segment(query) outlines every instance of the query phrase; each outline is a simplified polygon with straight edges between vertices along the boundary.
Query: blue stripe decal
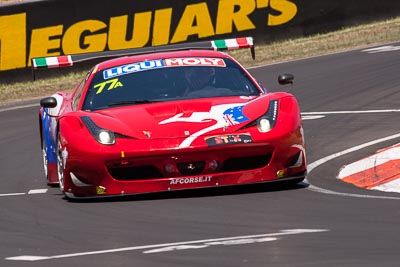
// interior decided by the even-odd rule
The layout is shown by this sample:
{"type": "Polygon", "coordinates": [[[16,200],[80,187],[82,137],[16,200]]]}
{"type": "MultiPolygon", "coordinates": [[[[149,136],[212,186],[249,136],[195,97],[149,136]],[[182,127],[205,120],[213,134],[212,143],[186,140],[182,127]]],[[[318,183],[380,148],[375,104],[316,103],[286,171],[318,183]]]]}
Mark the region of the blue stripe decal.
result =
{"type": "Polygon", "coordinates": [[[43,133],[45,140],[47,151],[47,157],[48,163],[56,163],[57,158],[56,155],[56,147],[55,140],[56,139],[52,138],[51,131],[51,124],[56,122],[55,121],[54,119],[47,115],[48,109],[46,108],[43,113],[42,119],[43,127],[43,133]]]}

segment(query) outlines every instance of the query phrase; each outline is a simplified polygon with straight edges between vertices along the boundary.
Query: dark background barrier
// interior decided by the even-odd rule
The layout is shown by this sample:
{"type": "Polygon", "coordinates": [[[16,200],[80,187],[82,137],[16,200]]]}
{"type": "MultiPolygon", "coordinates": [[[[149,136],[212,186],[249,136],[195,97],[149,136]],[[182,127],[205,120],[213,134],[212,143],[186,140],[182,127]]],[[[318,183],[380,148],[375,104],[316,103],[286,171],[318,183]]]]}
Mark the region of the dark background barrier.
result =
{"type": "Polygon", "coordinates": [[[304,0],[157,0],[136,1],[128,0],[43,0],[11,5],[0,6],[0,82],[11,72],[21,68],[26,72],[30,64],[30,58],[68,54],[94,52],[192,41],[245,36],[253,36],[259,44],[284,39],[332,31],[348,26],[395,17],[400,14],[400,1],[396,0],[377,1],[373,0],[322,0],[316,1],[304,0]]]}

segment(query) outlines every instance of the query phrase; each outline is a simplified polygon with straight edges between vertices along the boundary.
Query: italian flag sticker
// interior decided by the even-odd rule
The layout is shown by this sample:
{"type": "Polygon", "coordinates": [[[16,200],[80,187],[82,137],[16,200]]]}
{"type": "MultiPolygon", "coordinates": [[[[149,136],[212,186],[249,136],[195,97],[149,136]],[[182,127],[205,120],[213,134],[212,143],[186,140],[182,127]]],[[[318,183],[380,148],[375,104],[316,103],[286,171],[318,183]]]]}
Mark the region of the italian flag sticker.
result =
{"type": "Polygon", "coordinates": [[[32,59],[34,69],[41,68],[55,68],[71,66],[73,65],[73,62],[71,56],[66,56],[49,57],[41,58],[36,58],[32,59]]]}
{"type": "Polygon", "coordinates": [[[212,41],[212,45],[214,48],[215,49],[226,49],[231,50],[243,48],[248,48],[252,46],[253,46],[253,39],[249,37],[245,37],[247,38],[241,38],[229,39],[212,41]]]}

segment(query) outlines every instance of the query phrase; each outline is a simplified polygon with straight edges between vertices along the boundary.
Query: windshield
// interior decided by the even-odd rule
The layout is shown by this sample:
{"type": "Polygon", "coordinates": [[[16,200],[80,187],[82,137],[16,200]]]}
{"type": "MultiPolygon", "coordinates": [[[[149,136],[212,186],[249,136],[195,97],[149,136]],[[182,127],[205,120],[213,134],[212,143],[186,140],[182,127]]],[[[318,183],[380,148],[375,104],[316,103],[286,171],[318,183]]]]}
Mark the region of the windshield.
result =
{"type": "Polygon", "coordinates": [[[92,80],[87,93],[83,106],[83,110],[93,110],[100,109],[122,105],[141,104],[157,102],[201,98],[232,96],[256,96],[261,94],[257,88],[247,76],[245,72],[234,62],[228,59],[216,58],[190,58],[182,58],[164,59],[141,62],[115,67],[98,72],[92,80]]]}

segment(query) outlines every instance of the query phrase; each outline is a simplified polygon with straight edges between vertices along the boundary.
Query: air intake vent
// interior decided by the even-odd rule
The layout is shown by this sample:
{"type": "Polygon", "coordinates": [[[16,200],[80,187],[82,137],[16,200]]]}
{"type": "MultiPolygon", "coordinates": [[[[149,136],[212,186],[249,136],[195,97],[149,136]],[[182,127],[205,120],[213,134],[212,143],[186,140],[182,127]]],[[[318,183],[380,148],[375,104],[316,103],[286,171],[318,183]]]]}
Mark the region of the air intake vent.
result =
{"type": "Polygon", "coordinates": [[[221,172],[230,172],[248,170],[254,169],[261,168],[267,165],[271,159],[271,155],[263,155],[259,156],[245,157],[234,158],[230,158],[224,161],[222,167],[221,172]]]}
{"type": "Polygon", "coordinates": [[[162,174],[156,167],[152,166],[143,166],[133,167],[129,166],[131,167],[109,167],[108,170],[114,179],[119,180],[129,181],[130,180],[139,180],[150,179],[163,178],[162,174]]]}

